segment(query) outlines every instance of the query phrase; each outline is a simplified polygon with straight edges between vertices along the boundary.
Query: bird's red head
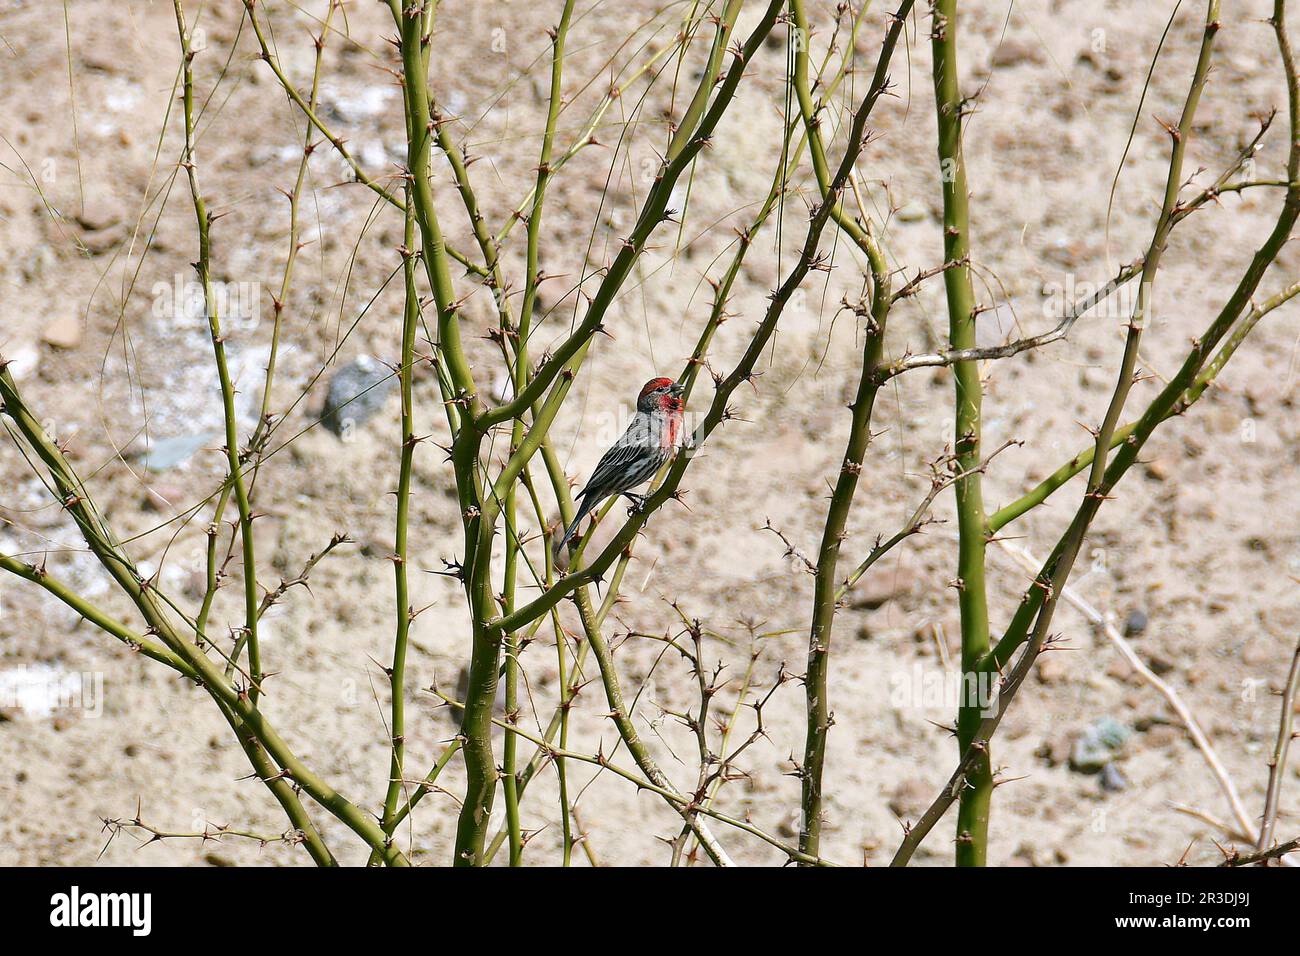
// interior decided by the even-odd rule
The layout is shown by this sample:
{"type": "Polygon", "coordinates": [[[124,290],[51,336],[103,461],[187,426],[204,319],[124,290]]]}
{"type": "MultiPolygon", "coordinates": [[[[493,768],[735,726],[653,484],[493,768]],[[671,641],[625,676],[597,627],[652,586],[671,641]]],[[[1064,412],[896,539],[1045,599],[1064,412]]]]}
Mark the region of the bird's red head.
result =
{"type": "Polygon", "coordinates": [[[638,396],[637,406],[639,411],[648,412],[656,411],[673,412],[680,412],[684,406],[681,397],[685,387],[664,376],[650,379],[642,388],[638,396]]]}

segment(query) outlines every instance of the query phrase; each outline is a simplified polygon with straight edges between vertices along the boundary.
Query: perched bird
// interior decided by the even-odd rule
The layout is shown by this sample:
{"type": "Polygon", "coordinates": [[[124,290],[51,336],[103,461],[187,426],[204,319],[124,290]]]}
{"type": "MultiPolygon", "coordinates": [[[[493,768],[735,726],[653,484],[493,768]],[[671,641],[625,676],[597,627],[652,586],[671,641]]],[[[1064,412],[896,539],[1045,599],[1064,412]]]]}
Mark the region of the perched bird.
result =
{"type": "Polygon", "coordinates": [[[651,479],[661,466],[671,458],[681,441],[683,429],[683,393],[686,387],[667,378],[653,378],[643,386],[638,396],[636,413],[622,437],[602,456],[588,482],[580,494],[580,503],[575,518],[556,547],[557,552],[569,541],[583,519],[605,499],[615,495],[625,495],[639,508],[645,496],[632,494],[631,489],[651,479]]]}

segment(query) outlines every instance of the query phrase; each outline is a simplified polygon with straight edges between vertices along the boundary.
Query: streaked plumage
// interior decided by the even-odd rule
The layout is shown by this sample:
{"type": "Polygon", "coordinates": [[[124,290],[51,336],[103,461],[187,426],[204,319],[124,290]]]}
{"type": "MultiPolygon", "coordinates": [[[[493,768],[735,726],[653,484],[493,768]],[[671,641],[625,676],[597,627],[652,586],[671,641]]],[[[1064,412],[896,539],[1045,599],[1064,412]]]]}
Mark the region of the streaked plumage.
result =
{"type": "Polygon", "coordinates": [[[581,493],[577,514],[557,546],[558,551],[572,537],[582,520],[603,501],[610,496],[629,493],[632,489],[650,480],[662,465],[672,457],[681,440],[683,423],[681,394],[683,387],[666,378],[656,378],[645,384],[638,397],[637,411],[622,437],[603,455],[581,493]]]}

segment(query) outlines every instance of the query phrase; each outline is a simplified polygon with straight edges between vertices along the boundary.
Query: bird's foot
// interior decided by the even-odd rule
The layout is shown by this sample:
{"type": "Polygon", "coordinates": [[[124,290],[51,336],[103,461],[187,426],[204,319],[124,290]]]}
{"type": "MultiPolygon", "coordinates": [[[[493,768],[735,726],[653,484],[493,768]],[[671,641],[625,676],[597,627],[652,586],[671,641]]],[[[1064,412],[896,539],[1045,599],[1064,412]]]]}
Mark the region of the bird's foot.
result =
{"type": "Polygon", "coordinates": [[[636,494],[629,492],[622,493],[631,503],[628,509],[628,514],[630,517],[639,514],[644,508],[647,496],[636,494]]]}

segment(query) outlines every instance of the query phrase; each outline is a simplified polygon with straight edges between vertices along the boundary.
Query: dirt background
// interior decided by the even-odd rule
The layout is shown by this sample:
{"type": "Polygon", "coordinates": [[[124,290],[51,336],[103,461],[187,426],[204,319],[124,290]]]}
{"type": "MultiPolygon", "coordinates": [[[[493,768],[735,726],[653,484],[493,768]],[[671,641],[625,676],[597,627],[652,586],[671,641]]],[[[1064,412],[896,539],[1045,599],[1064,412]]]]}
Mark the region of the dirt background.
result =
{"type": "MultiPolygon", "coordinates": [[[[65,25],[49,3],[8,2],[0,16],[0,347],[36,412],[70,448],[101,506],[142,566],[190,612],[201,593],[206,507],[189,523],[168,520],[206,499],[221,476],[220,407],[205,328],[170,296],[197,253],[173,94],[179,57],[170,5],[75,0],[65,25]],[[161,473],[141,467],[149,443],[190,436],[205,449],[161,473]]],[[[385,662],[392,655],[392,490],[399,460],[397,400],[344,442],[315,424],[329,373],[364,353],[390,360],[398,353],[401,225],[323,144],[313,157],[303,204],[304,246],[288,298],[272,409],[284,417],[256,486],[261,581],[290,576],[338,530],[354,537],[264,620],[268,715],[307,761],[364,808],[378,809],[387,772],[385,662]]],[[[1095,524],[1074,587],[1120,623],[1139,611],[1149,622],[1133,644],[1195,710],[1253,815],[1260,812],[1282,681],[1300,628],[1296,391],[1297,307],[1271,314],[1192,414],[1165,426],[1095,524]]],[[[1062,1],[964,5],[963,88],[981,94],[967,133],[983,342],[1046,327],[1063,289],[1103,281],[1145,248],[1164,178],[1169,141],[1153,118],[1176,118],[1199,41],[1201,4],[1181,5],[1125,155],[1145,77],[1172,3],[1062,1]]],[[[759,655],[749,698],[803,668],[812,584],[763,520],[812,555],[842,450],[860,355],[855,325],[836,306],[861,285],[861,263],[827,232],[835,270],[814,276],[788,312],[761,376],[686,474],[689,510],[671,504],[649,524],[606,630],[619,637],[618,665],[651,748],[680,787],[696,780],[695,743],[668,712],[694,706],[695,682],[679,657],[648,637],[681,631],[671,601],[706,627],[705,660],[726,664],[720,707],[731,708],[751,649],[759,655]]],[[[305,864],[301,850],[240,840],[106,841],[100,818],[142,818],[171,832],[224,824],[275,835],[285,823],[205,695],[102,636],[44,593],[10,577],[0,581],[0,864],[305,864]],[[87,675],[91,706],[45,709],[43,692],[87,675]]],[[[990,860],[998,864],[1133,865],[1215,861],[1223,832],[1175,805],[1227,820],[1229,811],[1202,758],[1164,704],[1075,610],[1063,606],[1055,623],[1068,649],[1046,655],[1003,726],[994,755],[1009,783],[995,793],[990,860]],[[1115,762],[1128,787],[1111,792],[1066,765],[1072,739],[1106,716],[1134,731],[1115,762]]],[[[899,546],[853,594],[835,629],[825,855],[882,865],[953,767],[952,706],[937,689],[952,672],[957,636],[952,522],[899,546]]],[[[686,228],[662,232],[617,303],[554,431],[568,472],[586,475],[644,378],[678,372],[709,309],[708,276],[767,191],[780,144],[784,29],[763,51],[692,179],[686,228]]],[[[289,230],[285,197],[297,172],[304,127],[257,52],[239,3],[207,4],[197,72],[206,104],[198,153],[201,181],[215,212],[213,263],[219,280],[257,285],[261,321],[234,325],[229,340],[245,436],[255,420],[289,230]]],[[[476,162],[471,166],[489,222],[502,224],[532,183],[549,66],[546,35],[559,3],[444,1],[432,85],[476,162]]],[[[988,470],[989,506],[1010,501],[1084,445],[1105,407],[1120,352],[1121,310],[1084,319],[1067,342],[987,367],[986,446],[1023,438],[988,470]]],[[[536,352],[566,333],[576,296],[560,297],[584,264],[598,266],[629,227],[674,108],[671,69],[651,89],[637,81],[551,186],[542,267],[555,275],[536,352]]],[[[914,19],[859,170],[892,259],[909,275],[942,257],[926,15],[914,19]]],[[[1180,224],[1166,257],[1143,366],[1166,375],[1213,316],[1277,212],[1278,192],[1256,188],[1180,224]]],[[[952,437],[950,375],[924,369],[895,380],[877,402],[876,431],[843,555],[846,567],[901,525],[924,493],[926,466],[952,437]]],[[[350,3],[325,49],[322,111],[372,176],[391,181],[405,141],[386,9],[350,3]]],[[[1208,183],[1285,97],[1265,1],[1229,4],[1186,168],[1208,183]]],[[[572,144],[618,70],[637,66],[675,32],[682,8],[624,0],[577,7],[558,142],[572,144]]],[[[410,677],[409,774],[422,775],[455,729],[426,686],[453,687],[468,654],[468,617],[455,581],[416,572],[410,677]]],[[[38,562],[134,624],[134,618],[8,438],[0,442],[0,549],[38,562]]],[[[777,688],[764,714],[768,735],[746,753],[719,804],[790,841],[797,837],[798,781],[790,772],[803,744],[801,684],[777,688]]],[[[578,813],[592,857],[603,863],[662,865],[681,822],[655,796],[573,764],[578,813]]],[[[748,258],[712,361],[728,370],[806,227],[807,171],[748,258]]],[[[432,441],[416,455],[411,565],[436,570],[460,548],[451,470],[432,441]]],[[[455,763],[400,835],[420,863],[448,862],[461,777],[455,763]]],[[[286,70],[305,88],[324,3],[262,5],[286,70]]],[[[893,314],[890,353],[934,346],[945,328],[941,282],[930,282],[893,314]]],[[[487,292],[458,277],[475,371],[483,388],[501,387],[487,292]]],[[[526,795],[529,863],[555,863],[559,838],[555,774],[547,769],[526,795]]],[[[554,637],[546,627],[525,653],[525,726],[548,720],[557,694],[554,637]]],[[[580,693],[569,746],[626,763],[596,681],[580,693]]],[[[1048,551],[1079,500],[1077,482],[1006,531],[1035,554],[1048,551]]],[[[996,633],[1029,577],[997,547],[989,558],[996,633]]],[[[450,242],[472,248],[443,164],[435,183],[450,242]]],[[[434,385],[417,384],[417,433],[446,439],[434,385]]],[[[780,864],[779,850],[718,827],[738,862],[780,864]]],[[[1255,161],[1258,178],[1282,176],[1285,132],[1279,121],[1255,161]]],[[[238,561],[213,611],[214,634],[238,620],[238,561]]],[[[341,825],[315,815],[345,863],[365,856],[341,825]]],[[[925,843],[917,862],[951,861],[950,820],[925,843]]],[[[1300,784],[1291,770],[1279,831],[1293,835],[1300,784]]],[[[859,42],[871,67],[885,15],[874,9],[859,42]]],[[[834,5],[812,4],[818,58],[830,33],[834,5]]],[[[1262,291],[1276,290],[1300,261],[1289,246],[1262,291]]],[[[523,230],[515,230],[505,262],[519,276],[523,230]]],[[[1129,408],[1143,408],[1159,379],[1135,386],[1129,408]]],[[[732,742],[753,728],[746,708],[732,742]]]]}

